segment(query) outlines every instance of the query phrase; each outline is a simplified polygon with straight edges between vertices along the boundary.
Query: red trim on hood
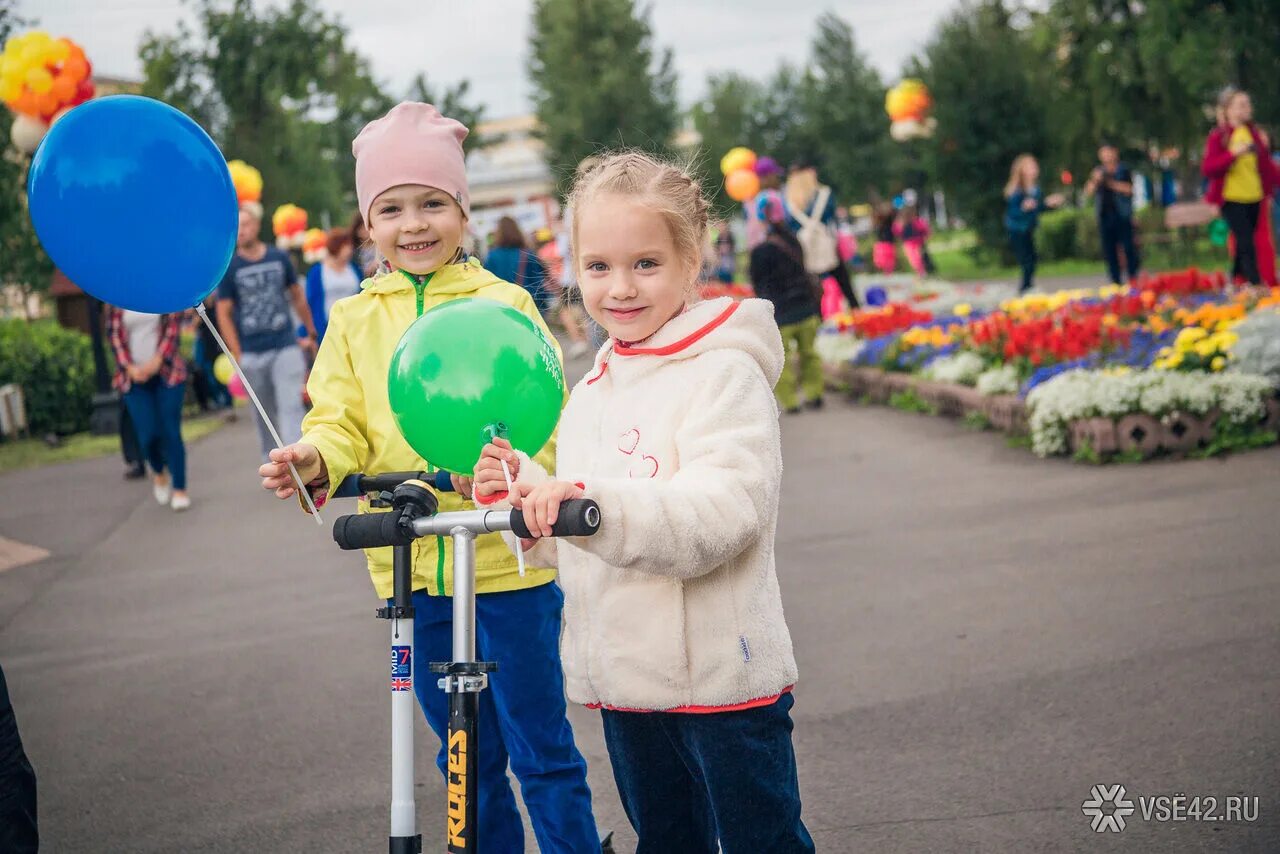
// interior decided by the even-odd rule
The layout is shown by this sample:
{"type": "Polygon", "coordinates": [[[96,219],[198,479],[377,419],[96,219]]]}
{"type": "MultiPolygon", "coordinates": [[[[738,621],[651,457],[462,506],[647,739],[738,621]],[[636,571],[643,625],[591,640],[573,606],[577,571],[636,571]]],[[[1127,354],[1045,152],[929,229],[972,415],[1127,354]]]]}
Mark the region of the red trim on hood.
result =
{"type": "Polygon", "coordinates": [[[656,355],[660,356],[669,355],[682,351],[697,342],[724,323],[740,306],[740,302],[734,302],[718,316],[703,327],[683,339],[667,346],[654,348],[627,347],[620,342],[615,342],[614,353],[624,356],[641,355],[656,355]]]}

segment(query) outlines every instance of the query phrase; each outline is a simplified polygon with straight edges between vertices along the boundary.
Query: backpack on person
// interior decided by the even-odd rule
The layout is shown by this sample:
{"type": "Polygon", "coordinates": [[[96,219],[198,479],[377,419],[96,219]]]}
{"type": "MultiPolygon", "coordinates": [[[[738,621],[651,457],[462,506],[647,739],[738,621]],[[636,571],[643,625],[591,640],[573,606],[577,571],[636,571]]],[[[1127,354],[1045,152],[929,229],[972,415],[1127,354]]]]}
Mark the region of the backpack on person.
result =
{"type": "Polygon", "coordinates": [[[801,226],[797,234],[798,240],[803,250],[805,268],[809,273],[820,274],[831,271],[839,265],[838,244],[835,229],[822,221],[822,216],[830,197],[830,187],[821,186],[811,210],[817,215],[810,215],[801,210],[793,210],[792,215],[801,226]]]}

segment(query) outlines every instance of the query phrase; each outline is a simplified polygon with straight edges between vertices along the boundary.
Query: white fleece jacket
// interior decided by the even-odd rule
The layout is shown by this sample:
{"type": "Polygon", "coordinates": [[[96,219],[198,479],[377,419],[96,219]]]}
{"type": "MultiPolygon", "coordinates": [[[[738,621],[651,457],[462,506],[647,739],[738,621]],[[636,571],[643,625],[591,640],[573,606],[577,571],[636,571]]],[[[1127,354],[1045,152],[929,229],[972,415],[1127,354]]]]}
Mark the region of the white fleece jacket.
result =
{"type": "MultiPolygon", "coordinates": [[[[754,299],[736,303],[724,298],[698,304],[665,325],[654,337],[633,349],[608,343],[597,356],[593,370],[574,388],[559,425],[557,479],[585,483],[586,496],[600,503],[603,525],[595,537],[541,540],[527,556],[533,565],[558,567],[566,601],[561,649],[569,699],[579,703],[621,709],[667,710],[683,707],[732,706],[776,695],[795,683],[797,671],[776,577],[774,548],[782,466],[778,414],[773,391],[785,357],[770,303],[754,299]]],[[[523,457],[517,480],[534,483],[549,477],[538,465],[523,457]]]]}

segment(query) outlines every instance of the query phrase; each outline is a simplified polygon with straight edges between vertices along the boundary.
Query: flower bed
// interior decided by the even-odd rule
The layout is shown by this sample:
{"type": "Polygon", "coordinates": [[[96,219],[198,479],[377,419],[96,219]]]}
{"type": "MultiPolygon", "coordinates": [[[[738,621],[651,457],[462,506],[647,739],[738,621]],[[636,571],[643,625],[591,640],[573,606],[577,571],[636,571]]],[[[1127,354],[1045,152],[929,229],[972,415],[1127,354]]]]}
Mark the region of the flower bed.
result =
{"type": "Polygon", "coordinates": [[[1146,277],[1129,287],[1116,286],[1030,295],[987,308],[958,303],[942,316],[903,302],[845,314],[826,327],[818,345],[832,377],[859,397],[945,414],[966,415],[1009,431],[1030,430],[1033,449],[1040,455],[1074,453],[1082,459],[1145,458],[1158,453],[1215,453],[1276,442],[1276,390],[1280,383],[1280,289],[1228,290],[1224,275],[1189,270],[1146,277]]]}

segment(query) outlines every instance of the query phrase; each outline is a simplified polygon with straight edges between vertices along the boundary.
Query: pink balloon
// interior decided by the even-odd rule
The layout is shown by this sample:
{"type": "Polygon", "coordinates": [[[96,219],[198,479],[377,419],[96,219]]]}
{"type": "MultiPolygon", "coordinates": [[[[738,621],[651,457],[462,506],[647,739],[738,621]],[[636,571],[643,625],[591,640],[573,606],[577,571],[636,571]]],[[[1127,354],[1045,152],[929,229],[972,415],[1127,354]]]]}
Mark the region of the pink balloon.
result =
{"type": "Polygon", "coordinates": [[[239,373],[234,373],[227,385],[228,390],[231,395],[239,399],[248,399],[248,394],[243,384],[243,382],[239,373]]]}

